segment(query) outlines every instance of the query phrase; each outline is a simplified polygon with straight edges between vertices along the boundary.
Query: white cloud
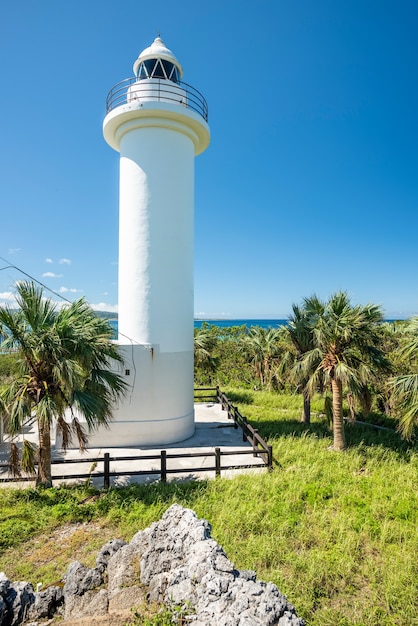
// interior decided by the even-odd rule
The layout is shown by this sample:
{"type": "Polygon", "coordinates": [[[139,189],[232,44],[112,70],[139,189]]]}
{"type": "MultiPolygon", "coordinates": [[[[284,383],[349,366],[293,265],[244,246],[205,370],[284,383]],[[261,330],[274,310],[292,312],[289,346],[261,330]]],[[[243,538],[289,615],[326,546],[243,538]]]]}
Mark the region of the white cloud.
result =
{"type": "Polygon", "coordinates": [[[60,264],[65,264],[69,265],[71,264],[71,260],[67,258],[61,258],[59,261],[60,264]]]}
{"type": "Polygon", "coordinates": [[[54,261],[50,258],[47,258],[46,257],[45,262],[48,263],[52,264],[53,262],[54,261]]]}
{"type": "Polygon", "coordinates": [[[9,248],[8,251],[9,254],[14,254],[20,251],[22,249],[20,248],[9,248]]]}
{"type": "Polygon", "coordinates": [[[15,304],[15,294],[12,292],[0,292],[0,306],[12,305],[15,304]]]}
{"type": "Polygon", "coordinates": [[[60,293],[81,293],[82,291],[83,290],[72,288],[68,288],[64,286],[61,286],[59,290],[60,293]]]}
{"type": "Polygon", "coordinates": [[[46,272],[42,274],[42,277],[59,278],[63,277],[63,275],[61,274],[56,274],[52,272],[46,272]]]}
{"type": "Polygon", "coordinates": [[[117,313],[118,311],[118,305],[113,305],[102,302],[100,303],[94,304],[90,304],[90,305],[93,310],[100,311],[104,311],[117,313]]]}

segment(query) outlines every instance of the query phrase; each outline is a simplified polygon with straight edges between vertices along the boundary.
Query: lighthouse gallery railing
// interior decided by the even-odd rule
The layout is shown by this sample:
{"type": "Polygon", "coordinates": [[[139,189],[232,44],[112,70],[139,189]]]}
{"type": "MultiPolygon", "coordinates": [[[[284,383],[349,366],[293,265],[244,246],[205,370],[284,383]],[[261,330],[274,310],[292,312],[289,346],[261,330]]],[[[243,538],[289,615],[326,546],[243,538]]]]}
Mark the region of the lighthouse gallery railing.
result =
{"type": "Polygon", "coordinates": [[[208,119],[208,106],[206,100],[200,92],[186,83],[180,81],[176,83],[162,79],[140,80],[134,77],[118,82],[109,92],[106,101],[106,114],[118,107],[123,105],[128,104],[134,100],[153,101],[158,101],[176,104],[180,104],[198,113],[206,122],[208,119]]]}

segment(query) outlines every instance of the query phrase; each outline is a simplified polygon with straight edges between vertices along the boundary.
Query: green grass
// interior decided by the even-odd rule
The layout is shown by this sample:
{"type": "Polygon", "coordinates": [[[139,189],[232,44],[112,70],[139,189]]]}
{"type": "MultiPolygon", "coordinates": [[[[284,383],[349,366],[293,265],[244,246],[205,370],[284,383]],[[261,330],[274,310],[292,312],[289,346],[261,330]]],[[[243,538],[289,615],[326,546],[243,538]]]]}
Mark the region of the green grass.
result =
{"type": "Polygon", "coordinates": [[[234,402],[274,447],[275,468],[271,474],[237,476],[233,479],[132,487],[100,493],[90,487],[64,488],[42,491],[0,490],[0,568],[13,580],[24,578],[46,584],[60,579],[70,561],[76,558],[92,566],[98,548],[109,538],[120,537],[129,540],[136,531],[157,519],[175,501],[193,509],[211,522],[213,537],[222,545],[237,568],[256,570],[258,579],[274,581],[310,626],[409,626],[418,624],[418,535],[417,514],[418,454],[416,446],[405,444],[397,434],[356,426],[347,428],[348,450],[342,454],[329,451],[332,441],[328,427],[321,416],[319,398],[310,429],[299,423],[301,406],[298,398],[249,391],[229,390],[234,402]]]}

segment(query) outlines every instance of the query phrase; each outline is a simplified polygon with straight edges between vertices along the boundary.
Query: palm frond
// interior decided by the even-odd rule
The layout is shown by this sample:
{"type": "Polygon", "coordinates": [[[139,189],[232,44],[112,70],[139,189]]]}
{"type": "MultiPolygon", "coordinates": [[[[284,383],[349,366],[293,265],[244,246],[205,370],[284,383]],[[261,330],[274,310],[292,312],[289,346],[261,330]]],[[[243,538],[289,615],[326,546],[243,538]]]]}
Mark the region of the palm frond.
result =
{"type": "Polygon", "coordinates": [[[405,327],[403,331],[408,339],[405,345],[401,349],[401,354],[408,359],[415,358],[418,356],[418,317],[413,317],[405,327]]]}
{"type": "Polygon", "coordinates": [[[77,418],[78,417],[74,417],[71,425],[74,432],[77,438],[79,444],[79,448],[81,452],[85,452],[87,448],[88,440],[88,436],[85,430],[77,418]]]}
{"type": "Polygon", "coordinates": [[[26,474],[35,475],[35,463],[37,455],[37,446],[33,443],[25,439],[24,438],[23,442],[21,462],[21,468],[26,474]]]}
{"type": "Polygon", "coordinates": [[[101,387],[102,394],[97,393],[97,387],[90,383],[84,390],[78,390],[73,393],[72,404],[76,412],[83,416],[86,420],[89,431],[93,432],[99,426],[103,426],[108,427],[112,417],[112,404],[105,389],[101,387]]]}
{"type": "Polygon", "coordinates": [[[58,415],[57,420],[57,430],[61,433],[62,441],[61,446],[64,451],[67,450],[71,442],[71,425],[64,419],[63,415],[58,415]]]}
{"type": "Polygon", "coordinates": [[[399,423],[398,428],[404,438],[409,440],[412,438],[418,424],[418,374],[412,374],[395,377],[388,383],[393,392],[393,395],[398,414],[398,419],[399,423]]]}
{"type": "Polygon", "coordinates": [[[20,457],[19,453],[19,449],[16,443],[12,441],[10,444],[9,461],[9,471],[13,477],[20,477],[21,475],[20,457]]]}

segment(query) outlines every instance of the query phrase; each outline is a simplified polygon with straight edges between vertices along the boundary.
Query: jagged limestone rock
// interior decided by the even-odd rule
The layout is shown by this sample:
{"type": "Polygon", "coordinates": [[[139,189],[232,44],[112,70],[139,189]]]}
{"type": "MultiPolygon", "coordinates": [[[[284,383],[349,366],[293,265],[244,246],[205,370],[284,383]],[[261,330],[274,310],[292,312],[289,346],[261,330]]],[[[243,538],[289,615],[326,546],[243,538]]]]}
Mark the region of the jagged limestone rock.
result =
{"type": "Polygon", "coordinates": [[[119,624],[126,609],[140,605],[146,600],[185,606],[191,614],[194,626],[304,626],[303,620],[297,616],[294,608],[274,584],[257,581],[255,572],[236,569],[221,547],[211,536],[211,527],[207,521],[198,518],[194,512],[179,505],[172,505],[160,520],[135,535],[129,544],[117,539],[110,541],[99,551],[94,568],[87,568],[76,560],[68,567],[63,590],[51,587],[34,595],[32,586],[27,583],[12,583],[0,572],[0,626],[19,626],[24,616],[33,620],[50,617],[64,599],[65,607],[63,624],[104,624],[119,624]]]}
{"type": "Polygon", "coordinates": [[[55,615],[64,602],[64,597],[62,588],[57,586],[51,586],[42,591],[40,591],[34,594],[35,598],[34,603],[30,606],[27,614],[27,618],[32,621],[35,622],[40,619],[51,618],[55,615]]]}
{"type": "Polygon", "coordinates": [[[30,607],[35,601],[33,586],[29,583],[21,581],[9,585],[9,586],[4,597],[4,601],[6,605],[6,612],[3,621],[4,626],[20,626],[26,618],[30,607]]]}

